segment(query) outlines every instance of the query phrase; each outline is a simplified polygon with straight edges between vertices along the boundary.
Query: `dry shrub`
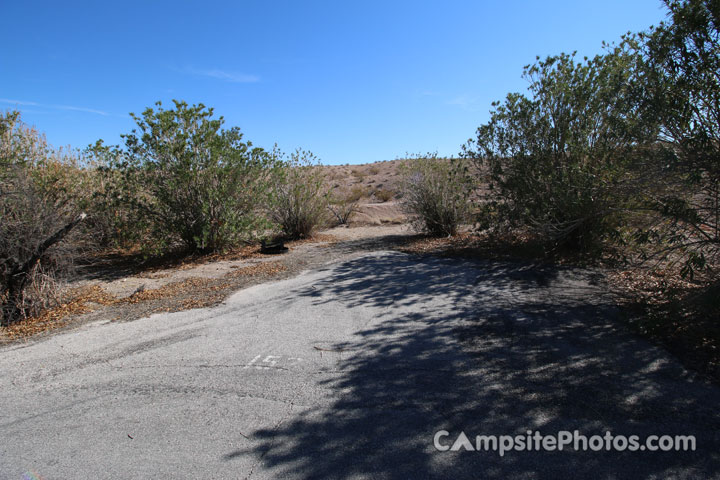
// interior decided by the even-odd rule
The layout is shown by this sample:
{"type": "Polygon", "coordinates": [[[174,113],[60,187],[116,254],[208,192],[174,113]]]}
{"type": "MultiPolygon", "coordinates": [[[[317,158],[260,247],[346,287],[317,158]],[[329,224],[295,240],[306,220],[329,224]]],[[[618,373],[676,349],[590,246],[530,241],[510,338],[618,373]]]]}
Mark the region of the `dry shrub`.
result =
{"type": "Polygon", "coordinates": [[[395,193],[392,191],[388,189],[382,189],[378,188],[374,193],[375,198],[376,198],[382,202],[386,202],[390,200],[394,197],[395,193]]]}
{"type": "Polygon", "coordinates": [[[353,215],[357,212],[359,203],[359,198],[352,195],[348,195],[344,197],[334,198],[327,206],[337,221],[338,225],[347,225],[353,215]]]}
{"type": "Polygon", "coordinates": [[[346,198],[346,201],[351,202],[358,202],[361,198],[366,197],[370,194],[369,192],[369,188],[361,186],[353,186],[346,198]]]}
{"type": "Polygon", "coordinates": [[[298,149],[287,157],[276,147],[272,156],[284,167],[274,176],[273,197],[270,203],[269,214],[271,220],[280,227],[283,236],[287,239],[295,239],[311,237],[314,230],[319,226],[325,223],[327,219],[327,194],[324,187],[325,181],[324,173],[316,157],[310,152],[298,149]]]}
{"type": "Polygon", "coordinates": [[[367,173],[362,170],[353,169],[351,172],[352,175],[359,180],[363,180],[367,175],[367,173]]]}
{"type": "Polygon", "coordinates": [[[417,156],[408,160],[404,169],[403,193],[402,200],[403,208],[411,217],[411,223],[416,230],[434,236],[452,236],[457,234],[459,226],[470,219],[473,205],[471,198],[474,188],[474,182],[468,172],[466,162],[460,159],[445,159],[433,154],[425,156],[417,156]]]}
{"type": "Polygon", "coordinates": [[[72,175],[66,175],[67,170],[73,167],[70,156],[59,150],[53,150],[39,133],[23,124],[17,111],[0,115],[0,281],[0,323],[5,325],[38,313],[57,302],[57,277],[70,267],[76,249],[73,243],[73,227],[84,217],[77,217],[78,207],[73,190],[75,186],[71,181],[72,175]]]}
{"type": "Polygon", "coordinates": [[[16,321],[39,315],[42,312],[58,304],[60,300],[60,283],[57,277],[57,272],[51,267],[39,263],[28,273],[28,281],[11,302],[9,291],[5,290],[0,297],[0,301],[4,307],[3,323],[8,324],[11,320],[16,321]],[[13,310],[17,311],[20,315],[11,316],[13,310]]]}

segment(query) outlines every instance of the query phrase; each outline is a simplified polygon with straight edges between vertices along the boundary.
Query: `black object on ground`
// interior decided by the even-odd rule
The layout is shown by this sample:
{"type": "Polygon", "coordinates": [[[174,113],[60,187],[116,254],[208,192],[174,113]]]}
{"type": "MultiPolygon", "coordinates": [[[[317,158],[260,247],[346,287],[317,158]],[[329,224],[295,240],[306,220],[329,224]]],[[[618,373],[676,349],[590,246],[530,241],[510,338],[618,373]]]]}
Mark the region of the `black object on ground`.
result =
{"type": "Polygon", "coordinates": [[[287,252],[289,250],[288,247],[284,246],[284,242],[282,240],[272,241],[268,242],[263,240],[261,243],[261,253],[266,254],[279,254],[287,252]]]}

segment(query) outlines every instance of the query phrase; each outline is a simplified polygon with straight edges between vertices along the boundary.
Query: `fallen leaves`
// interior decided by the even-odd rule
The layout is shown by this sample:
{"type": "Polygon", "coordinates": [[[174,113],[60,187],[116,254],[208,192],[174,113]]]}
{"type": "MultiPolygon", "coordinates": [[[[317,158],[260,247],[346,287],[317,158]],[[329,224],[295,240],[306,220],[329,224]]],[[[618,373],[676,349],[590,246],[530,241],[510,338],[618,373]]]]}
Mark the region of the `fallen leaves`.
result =
{"type": "Polygon", "coordinates": [[[452,253],[473,248],[478,246],[480,240],[477,236],[470,233],[462,233],[452,237],[419,237],[411,238],[405,243],[398,246],[398,250],[406,253],[419,254],[442,253],[452,253]]]}
{"type": "Polygon", "coordinates": [[[237,288],[237,282],[232,281],[242,277],[272,277],[288,269],[281,261],[264,261],[254,264],[237,268],[225,275],[225,279],[194,277],[167,284],[155,289],[140,290],[125,298],[117,298],[105,291],[101,286],[97,285],[70,290],[64,295],[66,301],[36,317],[29,318],[0,329],[0,338],[4,337],[9,340],[27,337],[59,328],[65,325],[71,317],[91,312],[99,306],[112,306],[133,305],[153,302],[160,305],[151,308],[152,313],[177,311],[210,307],[223,301],[226,296],[237,288]]]}
{"type": "Polygon", "coordinates": [[[283,263],[279,261],[274,262],[263,262],[244,267],[239,267],[228,273],[226,277],[255,276],[260,275],[272,276],[288,269],[283,263]]]}
{"type": "Polygon", "coordinates": [[[608,277],[612,284],[626,296],[632,297],[634,302],[641,301],[648,304],[658,305],[667,301],[667,295],[669,291],[688,292],[698,287],[694,283],[682,278],[678,269],[652,269],[635,268],[630,270],[610,272],[608,277]]]}
{"type": "Polygon", "coordinates": [[[712,273],[705,278],[696,278],[691,281],[680,276],[680,266],[676,265],[657,269],[639,267],[629,270],[610,272],[607,277],[610,285],[617,295],[618,303],[624,307],[625,315],[630,325],[643,334],[661,343],[687,365],[711,376],[720,382],[720,325],[717,321],[720,316],[720,303],[717,299],[717,282],[712,273]]]}
{"type": "Polygon", "coordinates": [[[0,333],[8,339],[24,338],[64,326],[69,317],[91,312],[95,308],[90,304],[110,305],[116,302],[116,298],[97,285],[70,290],[64,295],[65,301],[35,317],[31,317],[3,328],[0,333]]]}
{"type": "Polygon", "coordinates": [[[221,290],[231,286],[227,283],[219,282],[215,279],[196,277],[192,277],[185,280],[171,283],[158,288],[139,291],[125,298],[118,300],[117,303],[125,303],[134,304],[148,301],[181,296],[185,294],[196,294],[199,292],[209,292],[221,290]]]}
{"type": "MultiPolygon", "coordinates": [[[[289,269],[282,261],[271,261],[267,260],[235,268],[222,278],[191,277],[164,285],[159,288],[140,290],[126,298],[117,298],[106,291],[99,285],[88,286],[67,291],[63,296],[63,301],[55,307],[47,310],[35,317],[29,318],[0,329],[0,341],[24,338],[59,328],[67,324],[71,319],[83,314],[89,313],[101,307],[115,307],[123,310],[116,310],[112,315],[113,319],[127,318],[126,310],[130,306],[148,304],[139,311],[148,313],[176,311],[209,307],[222,302],[226,296],[242,286],[245,278],[271,278],[289,269]]],[[[156,266],[146,268],[136,276],[142,278],[160,279],[170,277],[175,271],[184,271],[201,265],[219,261],[264,259],[257,245],[250,245],[226,253],[191,257],[168,263],[159,262],[156,266]]],[[[298,240],[286,243],[291,247],[311,243],[335,243],[335,236],[318,234],[311,238],[298,240]]],[[[134,251],[109,252],[130,262],[139,253],[134,251]]]]}

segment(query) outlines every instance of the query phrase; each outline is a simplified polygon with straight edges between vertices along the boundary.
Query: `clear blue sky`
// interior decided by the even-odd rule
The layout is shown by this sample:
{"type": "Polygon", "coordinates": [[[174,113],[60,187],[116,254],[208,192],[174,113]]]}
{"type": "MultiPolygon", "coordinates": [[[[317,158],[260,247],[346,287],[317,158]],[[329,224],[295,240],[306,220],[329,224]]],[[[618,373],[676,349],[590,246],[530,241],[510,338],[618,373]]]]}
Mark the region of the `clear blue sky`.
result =
{"type": "Polygon", "coordinates": [[[173,98],[211,106],[226,119],[228,126],[238,126],[256,146],[269,147],[276,142],[287,151],[299,146],[313,151],[326,163],[361,163],[394,158],[409,153],[436,151],[444,155],[457,154],[463,144],[488,117],[491,101],[503,98],[508,92],[526,90],[521,68],[541,56],[576,50],[581,55],[600,53],[602,40],[614,41],[627,31],[641,31],[665,18],[660,0],[546,1],[515,0],[435,1],[190,1],[64,1],[0,0],[1,37],[0,62],[0,109],[18,108],[26,122],[37,126],[55,146],[83,147],[101,138],[112,145],[135,126],[127,112],[139,113],[159,99],[167,106],[173,98]]]}

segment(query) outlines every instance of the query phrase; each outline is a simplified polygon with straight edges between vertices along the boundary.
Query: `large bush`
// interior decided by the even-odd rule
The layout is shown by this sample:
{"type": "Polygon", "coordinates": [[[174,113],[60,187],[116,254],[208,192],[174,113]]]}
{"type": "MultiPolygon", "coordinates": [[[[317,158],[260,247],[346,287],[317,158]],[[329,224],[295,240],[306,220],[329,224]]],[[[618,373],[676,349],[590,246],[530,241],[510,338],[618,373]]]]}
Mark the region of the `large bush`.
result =
{"type": "Polygon", "coordinates": [[[476,137],[464,147],[464,156],[475,159],[490,185],[493,206],[503,221],[512,226],[528,227],[549,241],[584,249],[593,247],[603,238],[616,232],[619,211],[624,208],[632,189],[629,174],[643,144],[653,138],[654,126],[642,121],[637,76],[639,59],[633,50],[634,39],[628,38],[623,45],[595,58],[577,61],[573,55],[563,54],[545,59],[525,68],[524,76],[530,81],[529,96],[516,93],[508,95],[504,102],[495,104],[489,122],[478,128],[476,137]]]}
{"type": "Polygon", "coordinates": [[[315,229],[327,220],[328,195],[325,188],[325,177],[317,158],[310,152],[299,149],[287,156],[275,147],[273,157],[283,166],[274,177],[272,191],[273,196],[269,210],[269,216],[274,223],[280,227],[283,236],[288,239],[309,238],[315,229]]]}
{"type": "Polygon", "coordinates": [[[110,159],[106,174],[115,178],[114,197],[132,206],[136,218],[143,221],[138,226],[148,232],[144,244],[152,250],[161,250],[174,247],[178,242],[193,252],[219,251],[233,246],[265,227],[260,211],[266,202],[269,182],[275,162],[268,153],[243,140],[239,128],[223,129],[224,118],[213,118],[213,110],[201,104],[189,106],[184,102],[175,101],[175,108],[166,110],[158,101],[157,110],[149,108],[140,116],[132,115],[139,128],[124,136],[125,146],[102,151],[102,145],[98,145],[99,154],[110,159]]]}
{"type": "Polygon", "coordinates": [[[665,1],[670,15],[668,21],[644,35],[644,77],[648,95],[649,115],[660,120],[661,126],[659,139],[665,148],[656,158],[657,175],[662,187],[648,195],[649,204],[666,219],[661,237],[665,239],[670,250],[683,250],[687,260],[685,272],[691,274],[694,269],[706,265],[707,256],[715,260],[720,251],[720,4],[712,0],[665,1]]]}
{"type": "Polygon", "coordinates": [[[457,234],[459,226],[471,219],[472,201],[474,182],[469,173],[467,162],[462,159],[443,159],[433,155],[417,156],[406,161],[403,169],[402,194],[401,203],[411,219],[411,223],[416,230],[435,236],[451,236],[457,234]]]}

